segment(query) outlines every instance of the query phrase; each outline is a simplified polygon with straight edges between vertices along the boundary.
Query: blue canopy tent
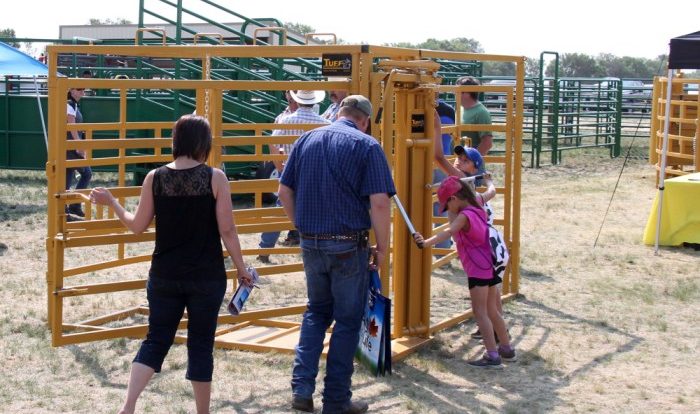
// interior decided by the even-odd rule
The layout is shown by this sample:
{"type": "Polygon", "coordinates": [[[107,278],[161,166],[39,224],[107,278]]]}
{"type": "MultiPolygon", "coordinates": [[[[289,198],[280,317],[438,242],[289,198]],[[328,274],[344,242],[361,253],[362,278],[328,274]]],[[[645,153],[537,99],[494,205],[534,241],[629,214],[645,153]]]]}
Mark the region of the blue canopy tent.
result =
{"type": "Polygon", "coordinates": [[[39,117],[41,121],[45,142],[48,149],[48,142],[47,135],[37,82],[37,76],[48,77],[48,67],[30,56],[11,46],[0,41],[0,77],[11,76],[24,76],[33,77],[34,81],[35,91],[39,112],[39,117]]]}
{"type": "Polygon", "coordinates": [[[14,75],[17,76],[48,76],[48,67],[30,56],[11,46],[0,41],[0,76],[14,75]]]}

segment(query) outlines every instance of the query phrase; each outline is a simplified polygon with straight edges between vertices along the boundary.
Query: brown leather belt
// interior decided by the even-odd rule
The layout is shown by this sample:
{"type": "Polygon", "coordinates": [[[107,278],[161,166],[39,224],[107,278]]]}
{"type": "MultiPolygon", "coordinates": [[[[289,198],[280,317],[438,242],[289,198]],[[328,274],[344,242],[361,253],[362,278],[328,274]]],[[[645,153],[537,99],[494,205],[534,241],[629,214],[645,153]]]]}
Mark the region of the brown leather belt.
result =
{"type": "Polygon", "coordinates": [[[345,241],[359,241],[364,240],[368,238],[369,232],[367,231],[363,231],[359,232],[340,234],[328,234],[324,233],[318,234],[306,234],[302,233],[301,236],[302,239],[313,240],[322,240],[345,241]]]}

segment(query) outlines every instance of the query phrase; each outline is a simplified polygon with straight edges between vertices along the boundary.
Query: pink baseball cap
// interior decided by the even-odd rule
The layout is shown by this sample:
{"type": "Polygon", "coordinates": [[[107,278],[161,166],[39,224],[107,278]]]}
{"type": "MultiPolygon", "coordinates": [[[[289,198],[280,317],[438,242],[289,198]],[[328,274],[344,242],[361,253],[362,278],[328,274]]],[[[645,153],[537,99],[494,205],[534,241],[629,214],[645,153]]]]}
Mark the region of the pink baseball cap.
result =
{"type": "Polygon", "coordinates": [[[439,213],[440,211],[441,215],[447,208],[447,203],[449,198],[458,192],[463,188],[461,183],[458,177],[454,176],[449,176],[441,182],[440,186],[437,192],[438,200],[440,207],[439,213]]]}

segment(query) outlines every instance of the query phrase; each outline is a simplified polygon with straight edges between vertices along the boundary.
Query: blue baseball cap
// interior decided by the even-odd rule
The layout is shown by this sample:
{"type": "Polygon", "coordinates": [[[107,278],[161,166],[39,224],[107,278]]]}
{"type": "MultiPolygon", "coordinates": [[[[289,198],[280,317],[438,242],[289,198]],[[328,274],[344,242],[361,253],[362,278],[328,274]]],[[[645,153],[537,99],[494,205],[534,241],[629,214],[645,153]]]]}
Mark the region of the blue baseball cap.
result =
{"type": "Polygon", "coordinates": [[[478,174],[482,174],[485,170],[484,161],[482,156],[477,149],[471,147],[455,146],[454,149],[454,153],[459,156],[464,154],[467,158],[473,162],[478,172],[478,174]]]}

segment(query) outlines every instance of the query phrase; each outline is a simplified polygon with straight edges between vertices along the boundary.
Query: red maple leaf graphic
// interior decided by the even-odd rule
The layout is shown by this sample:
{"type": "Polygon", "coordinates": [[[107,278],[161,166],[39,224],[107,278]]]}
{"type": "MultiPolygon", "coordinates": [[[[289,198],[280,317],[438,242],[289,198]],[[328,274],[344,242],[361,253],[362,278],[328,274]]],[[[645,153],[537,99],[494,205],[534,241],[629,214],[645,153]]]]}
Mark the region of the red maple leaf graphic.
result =
{"type": "Polygon", "coordinates": [[[376,323],[375,318],[372,318],[368,327],[368,331],[369,335],[373,337],[377,337],[378,332],[379,328],[377,324],[376,323]]]}

